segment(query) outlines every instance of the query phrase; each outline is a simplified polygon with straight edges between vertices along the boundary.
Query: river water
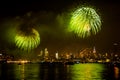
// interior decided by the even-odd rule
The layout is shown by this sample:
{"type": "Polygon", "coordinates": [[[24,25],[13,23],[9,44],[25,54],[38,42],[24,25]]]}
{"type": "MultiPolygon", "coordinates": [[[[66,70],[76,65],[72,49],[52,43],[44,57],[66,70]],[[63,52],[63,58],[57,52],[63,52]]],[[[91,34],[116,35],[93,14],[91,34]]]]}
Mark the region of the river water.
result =
{"type": "Polygon", "coordinates": [[[48,64],[50,65],[33,64],[20,64],[22,65],[14,64],[0,64],[0,80],[120,80],[119,76],[120,76],[119,72],[120,72],[119,68],[117,67],[110,66],[109,64],[90,63],[86,63],[82,64],[66,65],[61,64],[57,65],[48,64]]]}

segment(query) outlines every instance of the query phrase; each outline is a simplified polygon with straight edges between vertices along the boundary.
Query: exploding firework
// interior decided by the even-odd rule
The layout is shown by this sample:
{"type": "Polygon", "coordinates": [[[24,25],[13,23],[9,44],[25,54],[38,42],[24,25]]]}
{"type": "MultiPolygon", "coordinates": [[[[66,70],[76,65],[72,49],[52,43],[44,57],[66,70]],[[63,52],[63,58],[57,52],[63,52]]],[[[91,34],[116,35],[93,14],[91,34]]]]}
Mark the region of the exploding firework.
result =
{"type": "Polygon", "coordinates": [[[37,47],[40,43],[40,37],[38,31],[33,28],[29,28],[26,32],[26,30],[18,30],[18,31],[15,37],[15,42],[17,47],[23,50],[31,50],[37,47]]]}
{"type": "Polygon", "coordinates": [[[101,21],[99,16],[93,8],[86,7],[82,7],[82,8],[77,9],[72,15],[70,22],[70,25],[69,30],[74,32],[75,33],[79,34],[77,35],[83,38],[86,37],[90,36],[91,34],[95,34],[99,31],[101,30],[101,21]]]}

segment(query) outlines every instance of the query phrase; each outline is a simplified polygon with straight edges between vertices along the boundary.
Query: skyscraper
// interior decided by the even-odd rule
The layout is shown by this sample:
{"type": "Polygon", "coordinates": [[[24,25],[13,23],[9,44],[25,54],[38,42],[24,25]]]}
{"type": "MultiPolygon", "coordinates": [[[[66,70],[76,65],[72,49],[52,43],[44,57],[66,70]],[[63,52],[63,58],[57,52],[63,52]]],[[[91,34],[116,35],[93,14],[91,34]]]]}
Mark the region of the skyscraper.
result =
{"type": "Polygon", "coordinates": [[[93,49],[93,53],[96,53],[96,49],[94,45],[93,49]]]}

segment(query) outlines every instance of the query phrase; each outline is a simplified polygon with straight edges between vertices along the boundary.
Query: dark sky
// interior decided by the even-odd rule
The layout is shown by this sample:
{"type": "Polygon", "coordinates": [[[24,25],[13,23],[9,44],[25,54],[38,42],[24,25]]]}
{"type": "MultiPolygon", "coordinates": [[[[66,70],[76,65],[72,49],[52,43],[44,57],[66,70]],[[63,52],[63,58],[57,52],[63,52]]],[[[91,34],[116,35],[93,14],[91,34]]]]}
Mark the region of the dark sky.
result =
{"type": "MultiPolygon", "coordinates": [[[[29,20],[33,22],[34,24],[37,23],[38,25],[42,25],[42,27],[38,27],[37,29],[41,28],[40,32],[41,38],[41,43],[39,47],[39,48],[43,48],[47,47],[52,50],[53,50],[53,48],[60,50],[65,49],[78,50],[82,48],[83,47],[91,47],[96,46],[96,48],[100,51],[112,51],[113,47],[114,48],[113,44],[116,43],[117,43],[119,47],[118,48],[120,49],[120,26],[120,6],[119,2],[118,2],[114,0],[85,0],[46,0],[34,1],[34,2],[29,0],[25,1],[26,2],[18,0],[14,2],[13,2],[5,0],[0,2],[0,16],[1,24],[7,24],[17,16],[24,19],[22,20],[25,21],[29,20]],[[63,28],[66,28],[64,27],[61,28],[61,27],[60,23],[57,23],[56,19],[61,22],[64,23],[63,19],[61,19],[61,17],[63,18],[67,14],[74,9],[80,6],[93,6],[97,11],[101,17],[102,21],[102,28],[100,32],[97,35],[93,36],[83,39],[77,37],[73,34],[65,33],[63,28]],[[32,12],[32,16],[31,17],[26,19],[25,15],[30,12],[32,12]],[[35,22],[34,22],[33,19],[36,21],[38,22],[35,22]],[[39,20],[40,21],[42,22],[39,23],[39,20]],[[40,18],[42,19],[37,19],[40,18]]],[[[7,40],[4,40],[3,34],[7,34],[3,32],[9,27],[6,27],[6,29],[1,26],[0,25],[1,31],[1,44],[3,47],[3,41],[5,45],[6,43],[7,45],[7,40]]]]}

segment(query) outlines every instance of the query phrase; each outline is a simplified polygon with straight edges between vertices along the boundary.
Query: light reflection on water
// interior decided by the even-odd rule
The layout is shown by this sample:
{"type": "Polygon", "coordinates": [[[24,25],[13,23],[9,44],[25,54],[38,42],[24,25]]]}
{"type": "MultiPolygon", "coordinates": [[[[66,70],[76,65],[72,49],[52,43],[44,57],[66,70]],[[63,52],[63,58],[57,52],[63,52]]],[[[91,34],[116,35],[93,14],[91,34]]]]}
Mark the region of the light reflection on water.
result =
{"type": "Polygon", "coordinates": [[[48,65],[32,64],[24,64],[20,65],[16,64],[0,64],[0,80],[119,80],[119,71],[120,71],[118,67],[112,67],[108,65],[104,64],[99,64],[95,63],[93,64],[89,63],[85,63],[85,64],[66,65],[48,65]]]}
{"type": "Polygon", "coordinates": [[[104,66],[100,64],[81,64],[83,65],[78,65],[72,66],[71,71],[72,77],[73,75],[72,80],[102,80],[102,74],[104,70],[104,66]]]}
{"type": "Polygon", "coordinates": [[[114,69],[114,75],[117,80],[119,77],[119,68],[115,66],[114,69]]]}
{"type": "Polygon", "coordinates": [[[25,79],[34,80],[39,80],[39,73],[40,69],[39,71],[39,66],[35,64],[29,65],[31,64],[21,64],[23,65],[14,66],[16,67],[15,70],[16,68],[15,73],[15,79],[20,80],[18,79],[23,80],[27,80],[25,79]]]}

